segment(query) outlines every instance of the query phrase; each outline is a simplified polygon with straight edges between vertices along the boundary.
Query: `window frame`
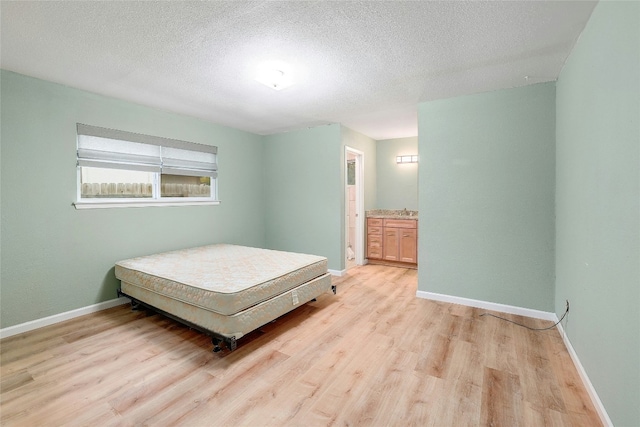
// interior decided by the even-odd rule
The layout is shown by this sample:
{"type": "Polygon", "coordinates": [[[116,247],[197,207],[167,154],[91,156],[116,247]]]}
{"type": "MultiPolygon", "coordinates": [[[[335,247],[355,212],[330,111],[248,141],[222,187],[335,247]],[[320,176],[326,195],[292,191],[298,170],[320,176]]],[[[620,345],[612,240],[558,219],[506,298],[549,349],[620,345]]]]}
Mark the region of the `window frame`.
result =
{"type": "MultiPolygon", "coordinates": [[[[217,205],[221,202],[218,197],[217,154],[217,147],[178,140],[92,126],[77,123],[76,154],[76,200],[73,204],[76,209],[115,208],[140,207],[217,205]],[[194,170],[195,174],[186,176],[210,176],[211,197],[161,197],[161,181],[162,171],[146,171],[153,174],[151,198],[82,198],[82,167],[93,167],[80,165],[81,159],[78,148],[81,135],[94,136],[115,140],[143,143],[163,147],[182,148],[193,151],[215,154],[214,176],[208,174],[200,175],[194,170]],[[200,146],[204,149],[199,150],[200,146]]],[[[128,167],[127,170],[138,170],[133,167],[128,167]]],[[[166,173],[171,175],[171,171],[166,173]]]]}

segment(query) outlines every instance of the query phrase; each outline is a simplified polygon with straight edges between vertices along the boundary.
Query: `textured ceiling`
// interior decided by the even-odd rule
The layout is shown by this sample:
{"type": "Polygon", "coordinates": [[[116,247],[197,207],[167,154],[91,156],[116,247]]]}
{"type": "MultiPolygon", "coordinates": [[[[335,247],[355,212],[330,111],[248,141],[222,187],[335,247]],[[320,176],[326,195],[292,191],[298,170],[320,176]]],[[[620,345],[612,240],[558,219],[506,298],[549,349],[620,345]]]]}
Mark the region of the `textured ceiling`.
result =
{"type": "Polygon", "coordinates": [[[0,67],[35,77],[265,135],[338,121],[377,140],[417,135],[417,106],[419,102],[555,80],[593,9],[595,2],[562,1],[466,2],[459,1],[387,2],[368,1],[202,2],[163,2],[69,1],[57,2],[1,1],[0,67]],[[284,61],[296,84],[278,92],[256,82],[255,73],[264,61],[284,61]]]}

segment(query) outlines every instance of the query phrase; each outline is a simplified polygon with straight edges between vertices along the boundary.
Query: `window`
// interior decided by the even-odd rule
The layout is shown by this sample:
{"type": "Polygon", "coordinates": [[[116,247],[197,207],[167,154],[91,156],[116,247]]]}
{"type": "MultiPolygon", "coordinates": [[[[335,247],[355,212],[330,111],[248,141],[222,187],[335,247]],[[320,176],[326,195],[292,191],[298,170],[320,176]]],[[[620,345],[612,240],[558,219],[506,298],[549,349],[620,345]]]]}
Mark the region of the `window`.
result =
{"type": "Polygon", "coordinates": [[[81,124],[77,124],[77,146],[78,192],[75,208],[90,208],[200,204],[217,204],[217,147],[177,140],[133,133],[81,124]]]}

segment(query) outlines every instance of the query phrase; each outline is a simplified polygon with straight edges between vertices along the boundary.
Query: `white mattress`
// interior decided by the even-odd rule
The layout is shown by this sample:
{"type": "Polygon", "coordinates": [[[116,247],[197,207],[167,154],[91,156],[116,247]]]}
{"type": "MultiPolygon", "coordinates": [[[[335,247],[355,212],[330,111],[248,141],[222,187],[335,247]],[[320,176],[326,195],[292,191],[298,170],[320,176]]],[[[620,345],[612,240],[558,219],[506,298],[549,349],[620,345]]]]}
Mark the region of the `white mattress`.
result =
{"type": "Polygon", "coordinates": [[[222,315],[233,315],[295,288],[327,273],[327,258],[318,256],[224,244],[220,244],[156,254],[116,262],[115,276],[122,281],[122,289],[135,287],[138,292],[150,295],[159,295],[222,315]]]}

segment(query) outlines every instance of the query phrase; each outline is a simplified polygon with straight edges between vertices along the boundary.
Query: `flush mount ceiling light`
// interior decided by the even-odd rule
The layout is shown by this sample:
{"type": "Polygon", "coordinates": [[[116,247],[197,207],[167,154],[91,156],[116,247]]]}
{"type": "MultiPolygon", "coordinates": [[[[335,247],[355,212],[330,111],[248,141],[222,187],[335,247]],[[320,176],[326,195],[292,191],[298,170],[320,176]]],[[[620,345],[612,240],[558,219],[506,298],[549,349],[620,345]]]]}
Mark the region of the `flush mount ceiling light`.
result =
{"type": "Polygon", "coordinates": [[[402,156],[396,156],[396,160],[397,164],[414,163],[418,163],[418,155],[404,155],[402,156]]]}
{"type": "Polygon", "coordinates": [[[291,80],[291,73],[286,66],[282,66],[282,64],[265,64],[259,69],[255,79],[259,82],[275,90],[281,90],[291,86],[295,83],[291,80]]]}

